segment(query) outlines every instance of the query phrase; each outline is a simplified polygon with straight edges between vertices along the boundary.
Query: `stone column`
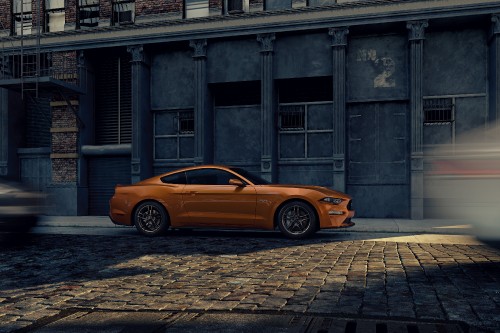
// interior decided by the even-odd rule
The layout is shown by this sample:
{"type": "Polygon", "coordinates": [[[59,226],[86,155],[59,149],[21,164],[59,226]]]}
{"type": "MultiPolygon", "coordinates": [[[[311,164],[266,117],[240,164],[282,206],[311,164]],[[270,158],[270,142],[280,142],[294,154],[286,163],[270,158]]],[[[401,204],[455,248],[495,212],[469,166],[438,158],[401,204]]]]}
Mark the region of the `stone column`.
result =
{"type": "Polygon", "coordinates": [[[329,28],[329,34],[332,38],[332,44],[333,84],[333,133],[334,137],[333,142],[333,151],[334,165],[333,184],[335,189],[346,192],[346,174],[345,170],[346,166],[346,53],[348,28],[329,28]]]}
{"type": "Polygon", "coordinates": [[[492,127],[495,123],[500,125],[500,14],[496,14],[491,17],[492,24],[489,44],[489,116],[489,120],[492,127]]]}
{"type": "Polygon", "coordinates": [[[194,74],[194,82],[195,90],[194,95],[195,99],[194,106],[194,139],[195,143],[194,160],[195,164],[207,164],[213,161],[212,143],[213,122],[211,108],[209,104],[209,95],[207,81],[207,73],[206,69],[207,55],[206,49],[207,47],[207,39],[190,40],[190,47],[193,48],[194,74]]]}
{"type": "Polygon", "coordinates": [[[410,94],[411,140],[411,214],[411,219],[423,219],[423,145],[423,105],[422,101],[423,93],[422,89],[423,67],[423,55],[424,33],[425,29],[428,25],[427,21],[414,21],[406,23],[409,31],[410,63],[410,94]]]}
{"type": "Polygon", "coordinates": [[[131,181],[134,183],[152,176],[152,172],[153,154],[152,150],[153,142],[153,124],[150,103],[150,62],[147,55],[144,50],[142,45],[127,46],[127,51],[131,54],[132,58],[131,62],[132,84],[132,141],[131,164],[131,181]]]}
{"type": "Polygon", "coordinates": [[[0,89],[0,176],[7,176],[8,172],[9,160],[9,134],[8,130],[9,128],[8,124],[9,118],[8,109],[9,111],[8,102],[8,92],[4,89],[0,89]]]}
{"type": "Polygon", "coordinates": [[[261,65],[261,120],[262,124],[261,141],[261,174],[263,178],[273,182],[277,182],[277,148],[275,116],[276,114],[276,104],[273,69],[273,58],[275,34],[271,33],[269,34],[259,34],[256,40],[260,43],[261,65]]]}

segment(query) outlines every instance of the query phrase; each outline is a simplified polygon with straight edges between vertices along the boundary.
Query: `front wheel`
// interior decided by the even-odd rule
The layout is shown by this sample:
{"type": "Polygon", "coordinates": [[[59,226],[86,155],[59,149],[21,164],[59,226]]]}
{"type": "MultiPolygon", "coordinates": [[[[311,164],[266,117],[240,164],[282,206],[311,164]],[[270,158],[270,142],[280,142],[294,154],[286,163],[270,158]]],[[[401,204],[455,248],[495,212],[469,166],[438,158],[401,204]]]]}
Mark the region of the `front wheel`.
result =
{"type": "Polygon", "coordinates": [[[134,219],[137,230],[142,234],[148,236],[157,236],[163,234],[168,230],[169,226],[169,221],[167,213],[164,207],[160,204],[156,202],[152,201],[147,201],[140,204],[135,211],[134,219]]]}
{"type": "Polygon", "coordinates": [[[308,204],[298,201],[293,201],[285,204],[280,210],[278,216],[278,226],[281,232],[286,236],[290,238],[299,239],[307,237],[313,234],[317,229],[317,224],[315,212],[308,204]]]}

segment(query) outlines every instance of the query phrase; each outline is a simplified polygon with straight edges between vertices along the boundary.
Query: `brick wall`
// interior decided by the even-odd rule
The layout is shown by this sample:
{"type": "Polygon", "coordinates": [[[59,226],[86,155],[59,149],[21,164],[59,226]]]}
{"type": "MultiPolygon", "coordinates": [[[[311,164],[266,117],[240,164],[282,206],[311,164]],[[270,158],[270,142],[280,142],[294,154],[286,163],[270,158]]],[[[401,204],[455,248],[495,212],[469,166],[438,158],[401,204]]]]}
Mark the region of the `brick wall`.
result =
{"type": "Polygon", "coordinates": [[[77,6],[78,0],[66,0],[65,15],[65,24],[69,24],[72,25],[76,24],[77,14],[77,6]]]}
{"type": "MultiPolygon", "coordinates": [[[[72,183],[77,182],[78,177],[77,168],[78,134],[76,116],[66,103],[62,101],[58,97],[54,97],[51,103],[52,113],[52,126],[51,130],[52,134],[51,146],[52,180],[53,183],[72,183]]],[[[74,110],[78,108],[77,103],[71,98],[74,110]]]]}
{"type": "Polygon", "coordinates": [[[150,15],[166,13],[182,12],[183,8],[183,0],[159,0],[155,1],[147,0],[136,0],[135,9],[136,7],[136,16],[150,15]]]}
{"type": "Polygon", "coordinates": [[[100,3],[99,12],[100,10],[99,20],[102,21],[109,21],[111,20],[112,10],[112,0],[101,0],[100,3]]]}
{"type": "Polygon", "coordinates": [[[44,31],[45,24],[46,18],[45,20],[44,9],[44,1],[42,0],[32,0],[32,15],[33,33],[36,33],[36,26],[38,18],[40,21],[40,32],[44,31]]]}
{"type": "Polygon", "coordinates": [[[222,14],[223,0],[209,0],[209,8],[211,13],[220,15],[222,14]]]}
{"type": "Polygon", "coordinates": [[[10,0],[2,0],[4,1],[0,1],[0,20],[1,24],[0,25],[0,29],[4,29],[10,31],[11,25],[11,8],[12,8],[10,0]]]}

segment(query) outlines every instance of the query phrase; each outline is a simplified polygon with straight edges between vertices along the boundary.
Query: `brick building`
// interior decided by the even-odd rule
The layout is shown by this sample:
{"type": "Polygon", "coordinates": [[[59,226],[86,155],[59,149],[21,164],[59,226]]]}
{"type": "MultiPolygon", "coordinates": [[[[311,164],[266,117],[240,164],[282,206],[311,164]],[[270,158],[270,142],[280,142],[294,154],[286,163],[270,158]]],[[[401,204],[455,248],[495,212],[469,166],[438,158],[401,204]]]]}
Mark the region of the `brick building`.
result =
{"type": "Polygon", "coordinates": [[[309,183],[333,187],[353,195],[358,216],[416,218],[429,217],[423,173],[426,146],[454,141],[457,135],[477,126],[489,126],[498,119],[500,91],[500,1],[434,0],[263,0],[0,0],[1,71],[0,84],[0,174],[21,179],[51,193],[50,214],[107,214],[107,204],[115,183],[128,183],[183,166],[206,163],[218,163],[245,167],[279,183],[309,183]]]}

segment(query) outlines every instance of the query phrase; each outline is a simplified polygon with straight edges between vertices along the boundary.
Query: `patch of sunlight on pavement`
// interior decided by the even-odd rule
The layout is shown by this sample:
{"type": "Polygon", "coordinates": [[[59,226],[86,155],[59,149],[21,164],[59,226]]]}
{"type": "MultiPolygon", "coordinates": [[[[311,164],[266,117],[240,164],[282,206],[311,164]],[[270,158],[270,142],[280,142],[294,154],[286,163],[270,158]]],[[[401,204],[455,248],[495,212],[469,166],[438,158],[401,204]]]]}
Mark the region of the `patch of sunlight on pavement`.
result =
{"type": "Polygon", "coordinates": [[[422,234],[420,235],[407,235],[401,236],[381,237],[377,237],[377,235],[373,235],[373,237],[364,237],[363,240],[377,241],[394,242],[428,243],[453,244],[484,245],[479,241],[474,238],[475,237],[464,235],[454,235],[432,234],[422,234]]]}
{"type": "Polygon", "coordinates": [[[472,225],[471,225],[465,224],[467,225],[457,225],[445,226],[431,227],[434,229],[449,229],[453,228],[460,229],[468,229],[472,228],[472,225]]]}

